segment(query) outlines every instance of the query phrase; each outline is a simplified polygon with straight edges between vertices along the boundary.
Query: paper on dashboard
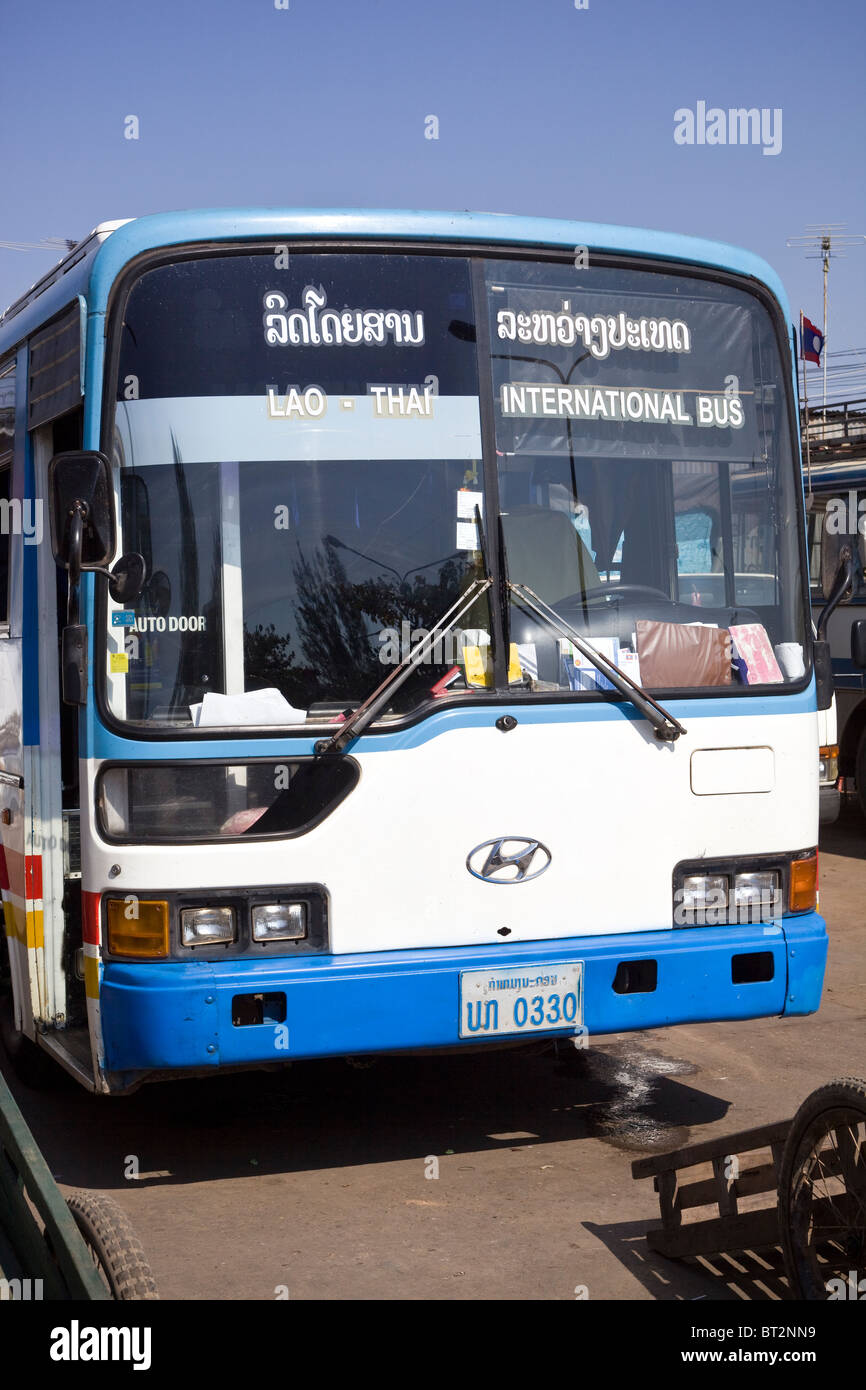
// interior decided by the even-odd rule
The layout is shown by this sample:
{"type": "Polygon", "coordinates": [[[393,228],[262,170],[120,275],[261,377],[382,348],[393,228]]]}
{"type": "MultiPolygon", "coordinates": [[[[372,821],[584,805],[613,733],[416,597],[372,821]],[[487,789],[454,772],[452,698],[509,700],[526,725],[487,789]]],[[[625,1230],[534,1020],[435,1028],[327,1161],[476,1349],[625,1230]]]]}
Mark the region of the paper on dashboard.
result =
{"type": "Polygon", "coordinates": [[[195,727],[225,727],[271,725],[290,725],[304,723],[307,716],[305,711],[294,708],[276,688],[265,689],[230,695],[206,691],[202,701],[189,707],[195,727]]]}

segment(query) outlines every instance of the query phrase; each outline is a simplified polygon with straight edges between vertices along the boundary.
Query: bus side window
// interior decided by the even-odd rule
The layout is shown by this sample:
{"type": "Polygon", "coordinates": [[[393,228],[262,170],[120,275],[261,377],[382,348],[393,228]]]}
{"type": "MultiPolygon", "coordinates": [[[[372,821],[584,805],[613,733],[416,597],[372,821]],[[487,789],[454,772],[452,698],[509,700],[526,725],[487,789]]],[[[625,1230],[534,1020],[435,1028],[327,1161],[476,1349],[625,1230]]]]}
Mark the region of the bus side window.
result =
{"type": "Polygon", "coordinates": [[[701,509],[677,514],[675,520],[678,554],[677,575],[690,575],[707,574],[721,569],[721,553],[717,538],[718,524],[707,510],[701,509]]]}

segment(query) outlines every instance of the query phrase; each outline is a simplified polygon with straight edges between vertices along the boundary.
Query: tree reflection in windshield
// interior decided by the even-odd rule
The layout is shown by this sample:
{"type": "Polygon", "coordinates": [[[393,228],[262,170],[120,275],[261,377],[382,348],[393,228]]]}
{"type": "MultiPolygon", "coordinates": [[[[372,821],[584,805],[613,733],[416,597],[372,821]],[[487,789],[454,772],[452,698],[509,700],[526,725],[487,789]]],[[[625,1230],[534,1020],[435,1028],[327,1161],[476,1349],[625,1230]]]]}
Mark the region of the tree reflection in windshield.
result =
{"type": "MultiPolygon", "coordinates": [[[[389,650],[381,635],[394,630],[402,636],[429,630],[476,574],[461,558],[450,557],[440,565],[433,581],[419,573],[410,578],[383,575],[351,581],[335,545],[322,544],[309,558],[302,553],[292,568],[296,594],[295,605],[296,635],[278,631],[273,623],[244,628],[245,668],[250,685],[275,686],[298,708],[321,702],[338,706],[359,703],[386,675],[389,650]]],[[[396,708],[412,708],[422,688],[428,691],[449,667],[450,662],[430,663],[394,696],[396,708]]],[[[482,626],[487,622],[486,607],[472,619],[482,626]]]]}

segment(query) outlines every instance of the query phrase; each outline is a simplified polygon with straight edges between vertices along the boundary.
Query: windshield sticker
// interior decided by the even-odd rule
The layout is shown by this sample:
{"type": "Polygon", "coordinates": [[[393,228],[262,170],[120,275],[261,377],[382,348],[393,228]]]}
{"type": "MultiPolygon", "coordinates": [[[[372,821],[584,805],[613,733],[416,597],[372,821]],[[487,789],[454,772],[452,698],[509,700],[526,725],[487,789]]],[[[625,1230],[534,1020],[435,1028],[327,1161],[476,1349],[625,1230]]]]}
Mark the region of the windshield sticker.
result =
{"type": "Polygon", "coordinates": [[[700,394],[695,397],[695,419],[686,408],[685,391],[663,391],[644,388],[634,389],[590,387],[514,382],[503,384],[500,389],[500,405],[503,416],[511,418],[571,418],[575,419],[646,422],[667,422],[673,424],[697,424],[702,427],[741,428],[744,423],[743,405],[739,397],[700,394]]]}
{"type": "Polygon", "coordinates": [[[689,329],[685,321],[663,318],[630,319],[622,310],[619,314],[590,316],[580,313],[572,313],[570,300],[562,300],[562,312],[539,311],[517,313],[507,310],[497,312],[497,333],[501,340],[539,345],[574,346],[579,337],[594,358],[601,360],[608,357],[611,351],[626,348],[643,351],[689,353],[692,349],[689,329]]]}
{"type": "Polygon", "coordinates": [[[263,299],[264,309],[263,320],[265,341],[269,346],[301,345],[385,345],[390,339],[395,345],[418,346],[425,344],[423,311],[409,311],[362,309],[326,310],[327,294],[322,286],[307,285],[301,295],[304,308],[287,312],[290,302],[281,291],[267,291],[263,299]]]}
{"type": "Polygon", "coordinates": [[[137,616],[135,630],[140,633],[153,632],[202,632],[206,630],[206,619],[203,615],[151,616],[137,616]]]}
{"type": "Polygon", "coordinates": [[[465,520],[475,520],[476,506],[483,517],[483,492],[460,488],[457,493],[457,518],[465,520]]]}
{"type": "Polygon", "coordinates": [[[483,492],[461,488],[457,493],[456,550],[473,551],[480,549],[477,532],[476,509],[483,517],[483,492]]]}
{"type": "Polygon", "coordinates": [[[136,616],[133,610],[122,610],[113,612],[111,616],[111,627],[135,627],[136,616]]]}
{"type": "Polygon", "coordinates": [[[109,669],[112,674],[116,674],[127,673],[129,668],[129,659],[126,653],[109,653],[109,669]]]}

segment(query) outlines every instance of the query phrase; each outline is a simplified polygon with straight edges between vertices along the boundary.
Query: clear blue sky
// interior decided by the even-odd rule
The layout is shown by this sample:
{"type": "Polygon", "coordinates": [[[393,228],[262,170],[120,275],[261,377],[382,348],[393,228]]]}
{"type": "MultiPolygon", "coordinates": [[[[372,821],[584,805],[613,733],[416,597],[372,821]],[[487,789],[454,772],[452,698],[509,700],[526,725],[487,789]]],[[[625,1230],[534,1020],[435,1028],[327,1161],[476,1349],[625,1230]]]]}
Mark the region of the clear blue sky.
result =
{"type": "MultiPolygon", "coordinates": [[[[36,241],[46,236],[80,236],[101,220],[175,208],[240,205],[398,207],[509,211],[642,225],[719,238],[759,252],[781,273],[795,314],[801,307],[819,324],[822,313],[820,263],[784,246],[807,222],[847,221],[849,232],[866,232],[866,4],[858,0],[596,0],[580,12],[571,0],[295,0],[283,11],[270,0],[78,0],[0,0],[0,117],[4,134],[0,239],[36,241]],[[766,157],[758,146],[679,146],[673,141],[674,111],[700,102],[719,107],[782,108],[782,153],[766,157]],[[123,121],[130,113],[140,117],[140,140],[124,140],[123,121]],[[424,139],[424,117],[438,116],[440,139],[424,139]]],[[[831,269],[830,350],[866,347],[866,248],[864,243],[831,269]]],[[[6,304],[51,265],[56,255],[0,250],[0,304],[6,304]]]]}

